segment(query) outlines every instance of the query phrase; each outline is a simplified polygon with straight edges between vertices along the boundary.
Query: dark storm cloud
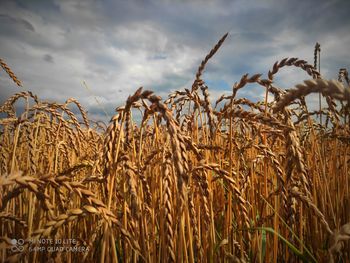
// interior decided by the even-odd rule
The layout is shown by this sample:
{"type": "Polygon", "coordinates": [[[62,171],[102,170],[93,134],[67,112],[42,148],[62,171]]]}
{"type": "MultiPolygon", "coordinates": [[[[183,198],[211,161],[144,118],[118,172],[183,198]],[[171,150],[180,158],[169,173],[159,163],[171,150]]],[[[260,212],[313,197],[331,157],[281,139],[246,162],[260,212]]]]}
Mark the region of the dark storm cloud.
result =
{"type": "Polygon", "coordinates": [[[53,63],[54,61],[53,57],[49,54],[45,54],[43,57],[43,60],[50,63],[53,63]]]}
{"type": "MultiPolygon", "coordinates": [[[[41,98],[63,101],[69,97],[75,97],[91,111],[95,116],[103,114],[96,102],[94,96],[106,107],[108,112],[125,101],[139,86],[152,89],[164,98],[170,91],[191,86],[197,68],[201,61],[223,34],[229,31],[229,36],[219,51],[209,62],[203,76],[211,89],[213,97],[221,95],[223,91],[229,92],[234,82],[238,81],[244,73],[267,73],[275,61],[287,57],[298,57],[313,62],[313,48],[316,41],[321,42],[322,74],[327,78],[335,78],[339,67],[349,68],[349,55],[350,37],[348,33],[350,22],[350,1],[343,0],[325,1],[298,1],[274,0],[254,1],[250,0],[218,1],[202,0],[180,1],[160,0],[100,1],[88,0],[80,1],[74,0],[30,1],[0,1],[0,55],[8,62],[25,84],[25,88],[31,90],[41,98]],[[90,86],[90,92],[82,85],[83,80],[90,86]]],[[[285,89],[308,77],[299,69],[283,69],[276,77],[276,82],[285,89]]],[[[242,96],[259,99],[264,92],[252,87],[240,91],[242,96]]],[[[0,93],[1,99],[10,95],[8,86],[3,83],[4,76],[0,74],[2,83],[0,93]]]]}
{"type": "Polygon", "coordinates": [[[35,28],[34,27],[31,23],[24,19],[12,17],[12,16],[5,14],[0,14],[0,23],[2,24],[2,28],[7,27],[18,27],[35,32],[35,28]]]}

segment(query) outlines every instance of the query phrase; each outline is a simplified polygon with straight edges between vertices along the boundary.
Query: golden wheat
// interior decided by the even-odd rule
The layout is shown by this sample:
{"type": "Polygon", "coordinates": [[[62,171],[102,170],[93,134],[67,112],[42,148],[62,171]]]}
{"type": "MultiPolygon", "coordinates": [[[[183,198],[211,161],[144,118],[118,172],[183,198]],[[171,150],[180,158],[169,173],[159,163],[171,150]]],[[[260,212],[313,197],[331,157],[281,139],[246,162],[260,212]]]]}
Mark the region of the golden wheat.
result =
{"type": "MultiPolygon", "coordinates": [[[[164,102],[151,91],[140,88],[128,98],[124,106],[118,107],[108,126],[90,120],[82,105],[72,97],[63,104],[43,101],[29,91],[17,93],[5,101],[1,107],[0,132],[0,261],[7,262],[202,262],[349,262],[350,240],[350,161],[349,150],[350,96],[346,71],[342,70],[338,81],[323,79],[314,66],[299,58],[286,58],[276,62],[264,78],[262,74],[245,75],[232,86],[232,94],[218,98],[214,107],[210,97],[210,88],[201,77],[208,62],[228,38],[226,33],[203,60],[196,73],[192,87],[172,93],[164,102]],[[275,87],[274,76],[286,66],[294,66],[307,72],[312,79],[288,90],[275,87]],[[237,96],[239,90],[249,88],[247,84],[256,85],[266,90],[266,97],[256,102],[237,96]],[[326,96],[327,106],[316,111],[309,111],[305,96],[318,91],[326,96]],[[141,112],[141,121],[136,121],[132,115],[135,108],[141,112]],[[326,123],[317,122],[316,115],[327,115],[326,123]],[[24,99],[25,111],[19,115],[17,109],[24,99]],[[69,108],[74,103],[79,111],[79,117],[69,108]],[[271,93],[275,99],[271,102],[267,100],[271,93]],[[42,244],[46,240],[52,240],[53,244],[42,244]],[[62,240],[71,240],[71,243],[61,244],[62,240]]],[[[22,84],[2,59],[1,66],[17,84],[22,84]]],[[[319,49],[315,50],[315,66],[319,49]]]]}

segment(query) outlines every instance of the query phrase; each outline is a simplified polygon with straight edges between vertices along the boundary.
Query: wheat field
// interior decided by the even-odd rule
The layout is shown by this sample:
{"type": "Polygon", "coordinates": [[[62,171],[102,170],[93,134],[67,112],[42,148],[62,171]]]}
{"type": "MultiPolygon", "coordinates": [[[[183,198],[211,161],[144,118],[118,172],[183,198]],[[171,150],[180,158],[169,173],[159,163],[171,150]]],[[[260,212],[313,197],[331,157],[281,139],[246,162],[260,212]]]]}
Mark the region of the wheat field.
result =
{"type": "MultiPolygon", "coordinates": [[[[276,62],[263,79],[263,74],[245,75],[233,85],[231,94],[212,102],[209,88],[202,77],[206,65],[227,38],[225,34],[200,64],[192,86],[172,93],[165,101],[151,91],[140,88],[119,107],[108,125],[90,120],[82,105],[72,97],[64,103],[42,101],[30,91],[19,92],[7,99],[0,109],[0,223],[0,261],[5,262],[255,262],[350,262],[350,91],[347,70],[341,69],[338,80],[324,80],[317,69],[317,55],[319,51],[316,45],[314,66],[299,58],[286,58],[276,62]],[[285,67],[296,67],[310,75],[309,79],[287,91],[274,85],[274,76],[285,67]],[[236,95],[242,89],[249,89],[249,85],[258,85],[267,95],[256,103],[236,95]],[[319,110],[310,112],[305,98],[312,93],[321,93],[327,103],[319,110]],[[18,111],[20,104],[24,110],[18,111]]],[[[23,85],[4,60],[0,60],[3,71],[19,86],[23,85]]]]}

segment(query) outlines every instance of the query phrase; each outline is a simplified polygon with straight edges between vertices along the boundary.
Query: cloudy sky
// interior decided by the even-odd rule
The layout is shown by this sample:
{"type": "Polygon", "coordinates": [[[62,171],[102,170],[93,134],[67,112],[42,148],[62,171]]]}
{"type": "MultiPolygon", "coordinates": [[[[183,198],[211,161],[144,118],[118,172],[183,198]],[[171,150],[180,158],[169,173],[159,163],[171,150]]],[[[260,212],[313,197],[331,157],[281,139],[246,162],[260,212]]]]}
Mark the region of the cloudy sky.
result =
{"type": "MultiPolygon", "coordinates": [[[[23,89],[17,88],[4,72],[0,70],[0,103],[15,92],[22,90],[30,90],[44,100],[52,100],[63,103],[69,97],[77,98],[88,110],[91,117],[95,119],[106,119],[100,105],[96,102],[95,96],[111,117],[116,107],[122,105],[129,95],[141,86],[154,91],[164,99],[172,91],[189,87],[193,81],[196,70],[201,61],[222,35],[229,31],[229,36],[215,57],[210,61],[203,76],[209,87],[212,97],[216,98],[224,93],[229,95],[232,85],[244,74],[267,73],[275,61],[288,57],[298,57],[306,60],[313,65],[313,52],[316,41],[321,44],[321,73],[326,78],[336,78],[340,67],[350,69],[350,0],[310,1],[264,0],[260,1],[244,0],[221,1],[207,0],[113,0],[0,0],[0,57],[5,60],[23,82],[23,89]],[[83,81],[87,84],[89,89],[84,88],[83,81]]],[[[286,89],[308,78],[305,73],[294,68],[282,70],[276,77],[276,85],[286,89]]],[[[263,90],[248,86],[237,95],[255,100],[263,99],[263,90]]]]}

